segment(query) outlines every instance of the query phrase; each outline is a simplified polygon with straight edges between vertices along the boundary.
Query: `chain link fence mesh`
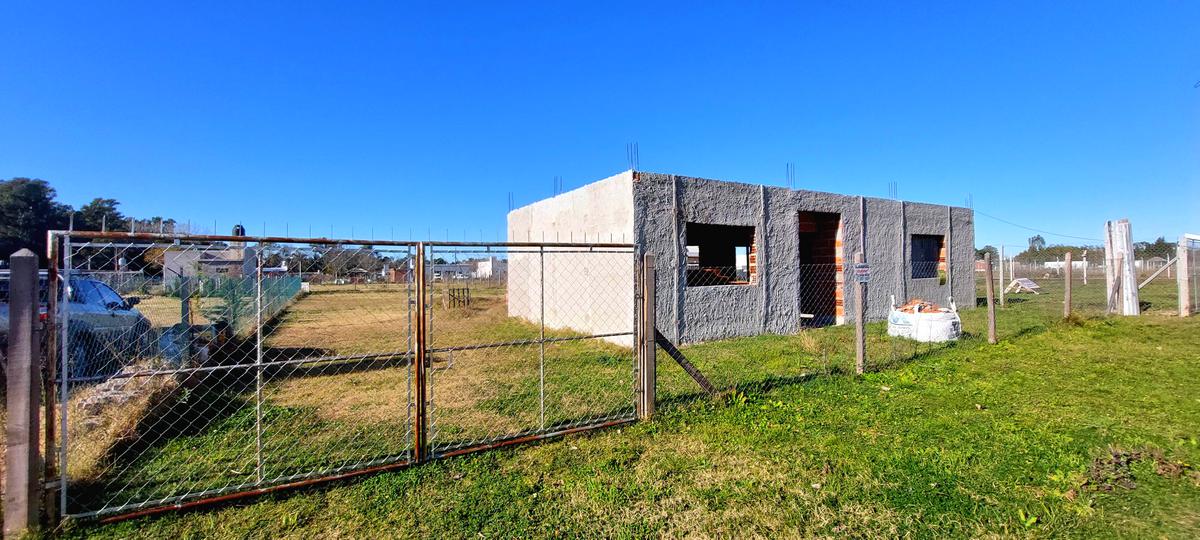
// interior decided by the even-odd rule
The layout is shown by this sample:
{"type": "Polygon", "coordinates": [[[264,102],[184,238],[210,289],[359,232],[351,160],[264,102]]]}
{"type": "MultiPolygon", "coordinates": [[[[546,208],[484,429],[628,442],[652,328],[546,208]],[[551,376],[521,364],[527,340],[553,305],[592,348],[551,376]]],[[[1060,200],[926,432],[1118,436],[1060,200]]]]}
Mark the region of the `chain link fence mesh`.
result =
{"type": "Polygon", "coordinates": [[[208,240],[203,237],[132,239],[118,235],[62,236],[58,292],[58,446],[62,514],[75,517],[113,515],[412,462],[415,454],[415,416],[423,404],[428,418],[428,446],[434,457],[528,436],[634,418],[634,248],[442,246],[390,242],[384,245],[325,240],[208,240]],[[428,370],[426,404],[417,403],[414,381],[420,290],[425,290],[428,370]],[[426,270],[424,287],[415,281],[421,256],[426,270]]]}

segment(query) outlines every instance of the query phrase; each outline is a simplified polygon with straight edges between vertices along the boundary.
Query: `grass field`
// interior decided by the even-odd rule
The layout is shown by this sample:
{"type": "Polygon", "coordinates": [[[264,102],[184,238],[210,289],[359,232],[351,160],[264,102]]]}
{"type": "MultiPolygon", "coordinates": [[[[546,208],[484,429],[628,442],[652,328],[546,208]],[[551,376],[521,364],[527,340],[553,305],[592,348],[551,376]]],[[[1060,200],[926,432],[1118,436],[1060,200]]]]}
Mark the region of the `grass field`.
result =
{"type": "MultiPolygon", "coordinates": [[[[886,338],[881,324],[869,326],[868,354],[873,371],[862,378],[846,375],[853,363],[850,327],[829,328],[790,336],[763,336],[688,346],[683,351],[725,392],[716,399],[701,398],[683,371],[660,354],[658,419],[556,441],[456,458],[322,488],[265,497],[250,502],[100,526],[76,523],[66,532],[73,537],[347,537],[380,536],[488,537],[551,536],[951,536],[1196,537],[1200,523],[1200,343],[1200,319],[1169,318],[1161,298],[1147,316],[1132,318],[1081,317],[1061,322],[1061,290],[1048,281],[1043,295],[1014,295],[999,317],[1000,345],[983,342],[985,310],[963,311],[965,340],[938,346],[886,338]]],[[[406,434],[402,412],[406,373],[398,368],[275,379],[266,390],[269,444],[282,465],[303,467],[401,446],[406,434]],[[385,389],[397,398],[389,405],[367,397],[385,389]]],[[[522,347],[509,347],[479,359],[444,359],[434,372],[434,398],[467,405],[442,417],[447,432],[465,440],[490,434],[473,426],[503,426],[502,432],[533,423],[530,352],[522,347]],[[508,368],[468,373],[486,361],[508,368]]],[[[244,474],[253,412],[242,401],[203,427],[147,451],[142,469],[162,474],[165,484],[187,480],[217,463],[244,474]]],[[[475,334],[497,337],[528,336],[533,328],[501,316],[495,296],[474,310],[434,314],[475,334]]],[[[628,353],[608,343],[580,342],[579,349],[556,352],[560,358],[593,359],[599,379],[628,384],[628,353]]],[[[312,294],[291,308],[279,328],[313,325],[312,332],[325,328],[313,314],[334,311],[345,298],[312,294]]],[[[278,332],[273,348],[324,346],[339,352],[359,350],[353,338],[291,330],[278,332]]],[[[556,401],[552,411],[601,411],[613,397],[599,390],[584,402],[556,401]]],[[[564,397],[578,395],[589,381],[563,369],[564,397]]],[[[1088,307],[1102,282],[1075,291],[1088,307]]],[[[401,345],[382,333],[371,347],[401,345]]],[[[1144,296],[1171,298],[1154,283],[1144,296]]],[[[233,396],[208,396],[216,404],[238,403],[233,396]]],[[[346,308],[365,318],[368,308],[346,308]]]]}
{"type": "MultiPolygon", "coordinates": [[[[84,512],[251,483],[258,478],[256,419],[262,414],[263,479],[271,480],[403,458],[412,448],[407,290],[394,286],[319,287],[301,298],[264,330],[264,362],[274,362],[319,357],[389,353],[393,357],[311,364],[300,368],[267,370],[264,375],[261,410],[255,407],[258,390],[253,368],[208,373],[189,382],[180,396],[153,408],[139,407],[138,418],[145,418],[133,436],[129,427],[112,422],[113,412],[88,414],[72,398],[71,424],[118,424],[120,433],[100,440],[76,436],[70,446],[71,512],[84,512]]],[[[437,452],[549,428],[632,416],[632,350],[597,339],[546,344],[544,372],[539,365],[540,347],[529,343],[433,354],[430,372],[430,439],[437,452]]],[[[431,328],[435,347],[511,342],[537,338],[539,326],[507,316],[502,288],[477,288],[470,307],[433,309],[431,328]]],[[[233,361],[253,362],[253,347],[231,350],[233,361]]],[[[158,376],[131,380],[130,385],[145,389],[167,378],[158,376]]],[[[572,332],[550,329],[547,337],[572,337],[572,332]]]]}

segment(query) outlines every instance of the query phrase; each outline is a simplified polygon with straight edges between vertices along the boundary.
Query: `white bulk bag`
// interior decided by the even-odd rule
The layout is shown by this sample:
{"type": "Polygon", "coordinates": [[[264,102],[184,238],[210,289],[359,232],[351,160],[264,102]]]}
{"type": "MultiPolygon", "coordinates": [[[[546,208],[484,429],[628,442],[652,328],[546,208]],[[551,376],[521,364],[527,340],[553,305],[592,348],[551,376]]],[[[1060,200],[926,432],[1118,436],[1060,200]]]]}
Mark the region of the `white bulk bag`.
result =
{"type": "Polygon", "coordinates": [[[895,307],[893,298],[892,307],[888,319],[888,335],[913,339],[922,342],[942,342],[959,339],[961,333],[961,319],[953,307],[949,309],[943,308],[938,310],[912,313],[901,311],[895,307]]]}

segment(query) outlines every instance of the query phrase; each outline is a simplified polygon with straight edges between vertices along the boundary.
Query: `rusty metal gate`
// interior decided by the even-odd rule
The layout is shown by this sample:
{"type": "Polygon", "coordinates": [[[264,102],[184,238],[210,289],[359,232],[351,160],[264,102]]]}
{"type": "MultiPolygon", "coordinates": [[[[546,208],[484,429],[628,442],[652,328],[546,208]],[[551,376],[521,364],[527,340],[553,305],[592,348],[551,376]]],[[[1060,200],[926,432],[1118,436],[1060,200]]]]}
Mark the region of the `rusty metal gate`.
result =
{"type": "Polygon", "coordinates": [[[404,242],[344,239],[73,232],[52,232],[48,311],[51,325],[46,404],[47,474],[57,480],[59,513],[65,517],[117,519],[396,468],[443,457],[628,422],[636,418],[637,260],[630,244],[404,242]]]}

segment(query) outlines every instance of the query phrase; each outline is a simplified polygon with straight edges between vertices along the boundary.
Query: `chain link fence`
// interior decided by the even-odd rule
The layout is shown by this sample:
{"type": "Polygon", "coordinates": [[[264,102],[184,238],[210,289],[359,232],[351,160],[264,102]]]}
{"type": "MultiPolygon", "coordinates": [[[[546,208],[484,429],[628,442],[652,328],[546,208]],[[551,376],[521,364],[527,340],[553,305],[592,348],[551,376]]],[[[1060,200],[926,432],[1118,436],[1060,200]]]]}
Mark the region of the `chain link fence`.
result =
{"type": "Polygon", "coordinates": [[[56,440],[61,514],[80,518],[121,515],[341,477],[634,418],[635,259],[633,246],[449,245],[311,239],[64,233],[55,236],[59,252],[55,294],[47,302],[56,322],[57,422],[49,439],[56,440]],[[113,276],[143,276],[134,287],[114,286],[113,276]]]}
{"type": "MultiPolygon", "coordinates": [[[[1084,316],[1108,314],[1110,301],[1106,285],[1106,269],[1102,255],[1100,261],[1073,259],[1068,272],[1066,260],[1016,260],[992,261],[998,303],[1002,292],[1004,305],[1020,305],[1048,315],[1061,315],[1068,277],[1071,285],[1072,311],[1084,316]]],[[[1174,256],[1168,257],[1145,257],[1134,260],[1141,313],[1174,314],[1178,312],[1179,294],[1174,256]]],[[[976,262],[977,287],[981,292],[983,282],[982,259],[976,262]]]]}
{"type": "Polygon", "coordinates": [[[1195,235],[1185,235],[1180,239],[1184,243],[1178,251],[1178,256],[1186,258],[1186,265],[1187,273],[1177,277],[1182,293],[1190,296],[1190,301],[1186,302],[1181,310],[1181,314],[1193,315],[1200,312],[1200,238],[1195,235]]]}
{"type": "Polygon", "coordinates": [[[633,247],[454,245],[431,244],[428,259],[450,266],[493,258],[505,262],[503,281],[484,281],[434,276],[428,332],[430,360],[429,408],[430,442],[434,455],[457,453],[469,448],[493,445],[500,441],[633,418],[635,294],[633,286],[636,263],[633,247]]]}
{"type": "MultiPolygon", "coordinates": [[[[639,266],[636,246],[621,244],[369,242],[347,240],[187,236],[116,233],[61,233],[56,236],[56,267],[45,286],[47,309],[57,330],[51,350],[57,407],[48,441],[56,451],[62,515],[77,517],[120,516],[407,465],[416,462],[630,421],[636,418],[639,266]]],[[[737,392],[854,371],[854,279],[847,265],[833,262],[797,265],[796,336],[763,336],[701,346],[692,363],[720,390],[737,392]]],[[[1047,321],[1061,318],[1068,271],[1059,261],[993,261],[998,287],[1013,315],[1047,321]]],[[[950,270],[942,260],[907,262],[897,284],[871,283],[873,301],[890,297],[894,305],[922,299],[922,309],[952,311],[950,270]]],[[[887,321],[875,321],[864,329],[871,370],[887,369],[955,345],[890,336],[887,321]]],[[[761,287],[752,249],[730,266],[703,266],[689,257],[685,287],[761,287]]],[[[1174,311],[1178,300],[1175,271],[1149,260],[1138,266],[1143,311],[1174,311]]],[[[1070,271],[1074,310],[1086,315],[1107,312],[1103,266],[1074,261],[1070,271]]],[[[665,359],[659,365],[658,396],[664,402],[700,397],[695,381],[665,359]]],[[[1188,248],[1192,271],[1184,279],[1196,284],[1198,244],[1188,248]]],[[[982,261],[975,266],[977,299],[984,296],[982,261]]]]}

